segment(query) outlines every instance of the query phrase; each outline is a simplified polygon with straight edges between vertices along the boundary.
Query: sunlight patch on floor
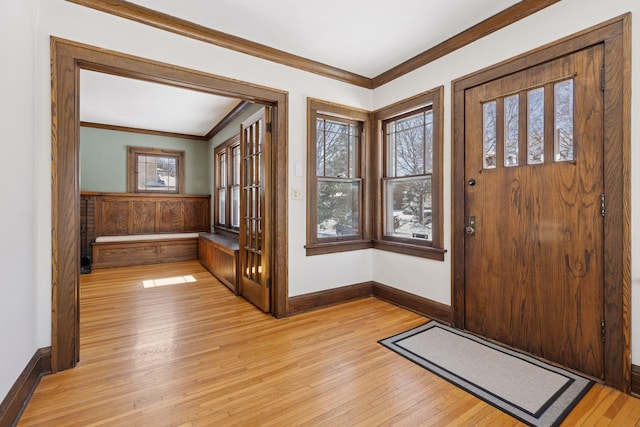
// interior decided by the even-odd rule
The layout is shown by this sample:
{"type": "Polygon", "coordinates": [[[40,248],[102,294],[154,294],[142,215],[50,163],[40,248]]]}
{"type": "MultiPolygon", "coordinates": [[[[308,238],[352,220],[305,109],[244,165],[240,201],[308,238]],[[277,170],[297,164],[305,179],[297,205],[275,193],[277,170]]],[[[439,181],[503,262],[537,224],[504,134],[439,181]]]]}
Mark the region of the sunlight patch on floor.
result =
{"type": "Polygon", "coordinates": [[[143,284],[144,288],[149,288],[166,286],[180,284],[196,282],[196,279],[191,275],[184,276],[179,276],[166,278],[143,280],[143,284]]]}

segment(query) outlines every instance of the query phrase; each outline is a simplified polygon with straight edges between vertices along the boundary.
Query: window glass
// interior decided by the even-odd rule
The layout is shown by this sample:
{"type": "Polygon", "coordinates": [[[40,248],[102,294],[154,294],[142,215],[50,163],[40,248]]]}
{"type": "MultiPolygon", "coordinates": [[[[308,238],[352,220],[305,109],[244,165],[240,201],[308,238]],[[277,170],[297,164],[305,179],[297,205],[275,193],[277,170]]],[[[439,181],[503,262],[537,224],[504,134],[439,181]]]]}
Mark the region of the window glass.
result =
{"type": "Polygon", "coordinates": [[[484,169],[496,169],[496,139],[497,135],[496,131],[497,127],[497,105],[496,101],[483,103],[483,144],[484,160],[483,165],[484,169]]]}
{"type": "Polygon", "coordinates": [[[574,115],[573,117],[574,105],[573,96],[574,88],[573,79],[557,83],[554,86],[554,104],[555,112],[554,116],[555,126],[554,138],[555,152],[555,161],[574,161],[574,115]]]}
{"type": "Polygon", "coordinates": [[[527,160],[527,164],[544,164],[544,88],[538,88],[529,91],[527,95],[528,112],[527,117],[527,149],[528,153],[527,160]]]}
{"type": "Polygon", "coordinates": [[[240,160],[240,136],[239,133],[215,148],[215,159],[214,170],[215,182],[214,184],[217,189],[217,196],[214,201],[216,209],[215,227],[223,229],[227,231],[238,232],[240,223],[240,181],[241,175],[240,160]]]}
{"type": "Polygon", "coordinates": [[[433,113],[431,105],[417,111],[383,121],[384,141],[387,167],[384,179],[384,206],[383,213],[384,221],[383,230],[384,236],[417,242],[426,242],[431,240],[432,204],[431,177],[433,170],[433,113]]]}
{"type": "Polygon", "coordinates": [[[348,107],[313,99],[308,99],[308,127],[307,212],[307,234],[306,251],[307,255],[317,255],[371,247],[370,231],[364,229],[367,212],[364,208],[368,196],[362,174],[367,166],[361,153],[366,153],[363,129],[367,129],[370,121],[370,113],[348,107]]]}
{"type": "Polygon", "coordinates": [[[183,182],[181,182],[184,175],[184,152],[175,150],[159,149],[144,147],[128,147],[128,191],[138,193],[179,193],[183,192],[183,182]]]}
{"type": "Polygon", "coordinates": [[[324,116],[319,116],[316,120],[316,142],[317,206],[317,239],[323,239],[344,236],[356,236],[360,235],[359,226],[359,216],[361,193],[361,188],[357,172],[358,124],[353,122],[324,116]]]}
{"type": "Polygon", "coordinates": [[[360,182],[354,182],[319,179],[318,184],[318,224],[317,228],[318,238],[322,238],[344,236],[355,236],[359,235],[359,216],[360,182]]]}
{"type": "Polygon", "coordinates": [[[424,177],[388,180],[385,181],[385,210],[392,215],[386,215],[386,235],[411,239],[431,240],[432,232],[432,207],[431,176],[424,177]]]}
{"type": "Polygon", "coordinates": [[[517,166],[519,163],[519,107],[520,98],[518,94],[509,96],[504,99],[504,140],[504,166],[507,167],[517,166]]]}

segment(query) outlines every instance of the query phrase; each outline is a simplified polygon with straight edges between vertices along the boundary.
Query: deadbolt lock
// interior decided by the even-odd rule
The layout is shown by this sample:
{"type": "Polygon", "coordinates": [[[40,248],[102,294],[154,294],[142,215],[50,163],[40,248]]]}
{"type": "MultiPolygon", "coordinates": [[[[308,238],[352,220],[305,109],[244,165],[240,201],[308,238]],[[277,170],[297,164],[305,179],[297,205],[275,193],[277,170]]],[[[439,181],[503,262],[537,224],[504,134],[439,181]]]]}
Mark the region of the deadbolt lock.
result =
{"type": "Polygon", "coordinates": [[[468,223],[465,227],[465,233],[468,235],[475,235],[476,233],[476,217],[474,216],[470,216],[469,219],[468,223]]]}

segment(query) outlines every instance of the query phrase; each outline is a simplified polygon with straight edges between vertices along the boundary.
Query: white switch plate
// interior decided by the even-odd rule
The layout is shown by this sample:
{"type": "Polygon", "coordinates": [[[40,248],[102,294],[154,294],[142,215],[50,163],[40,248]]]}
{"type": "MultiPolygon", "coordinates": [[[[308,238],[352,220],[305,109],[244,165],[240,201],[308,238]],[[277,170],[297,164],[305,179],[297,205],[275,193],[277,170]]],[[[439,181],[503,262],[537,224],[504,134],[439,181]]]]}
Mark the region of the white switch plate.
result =
{"type": "Polygon", "coordinates": [[[302,200],[302,193],[301,189],[297,188],[291,188],[291,199],[294,200],[302,200]]]}

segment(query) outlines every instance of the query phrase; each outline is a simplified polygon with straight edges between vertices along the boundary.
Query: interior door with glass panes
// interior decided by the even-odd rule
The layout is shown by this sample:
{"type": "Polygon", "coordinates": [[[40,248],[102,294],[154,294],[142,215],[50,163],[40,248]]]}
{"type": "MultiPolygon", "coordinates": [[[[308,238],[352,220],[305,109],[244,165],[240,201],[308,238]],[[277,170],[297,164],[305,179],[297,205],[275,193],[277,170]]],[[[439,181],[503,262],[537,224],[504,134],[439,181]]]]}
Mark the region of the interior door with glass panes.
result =
{"type": "Polygon", "coordinates": [[[604,286],[603,279],[603,97],[601,85],[603,49],[598,45],[470,89],[465,92],[465,329],[599,378],[603,378],[604,360],[602,336],[604,286]]]}
{"type": "Polygon", "coordinates": [[[270,165],[270,109],[266,106],[242,123],[241,132],[240,157],[241,166],[240,193],[240,220],[239,241],[241,280],[239,293],[263,311],[268,312],[270,308],[270,246],[271,242],[270,225],[270,177],[268,165],[270,165]]]}

